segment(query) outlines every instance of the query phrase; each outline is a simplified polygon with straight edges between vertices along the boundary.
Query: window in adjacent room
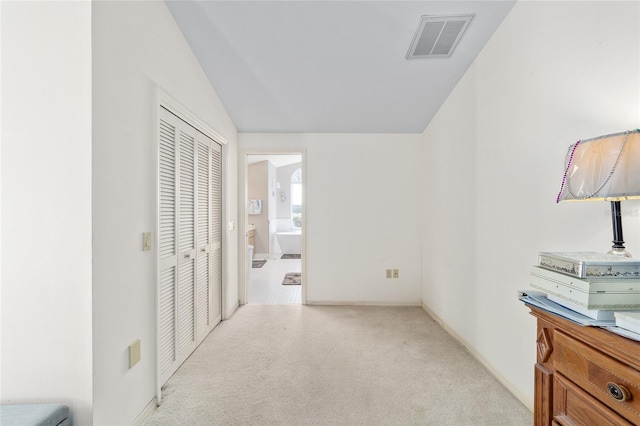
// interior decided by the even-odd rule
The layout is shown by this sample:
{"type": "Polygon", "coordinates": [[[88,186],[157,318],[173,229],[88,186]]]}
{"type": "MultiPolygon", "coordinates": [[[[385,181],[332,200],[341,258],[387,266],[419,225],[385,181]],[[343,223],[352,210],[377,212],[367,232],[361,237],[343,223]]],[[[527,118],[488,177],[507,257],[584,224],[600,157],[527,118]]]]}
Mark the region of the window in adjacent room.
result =
{"type": "Polygon", "coordinates": [[[291,212],[292,228],[296,229],[300,229],[302,225],[302,176],[301,169],[297,169],[291,176],[291,212]]]}

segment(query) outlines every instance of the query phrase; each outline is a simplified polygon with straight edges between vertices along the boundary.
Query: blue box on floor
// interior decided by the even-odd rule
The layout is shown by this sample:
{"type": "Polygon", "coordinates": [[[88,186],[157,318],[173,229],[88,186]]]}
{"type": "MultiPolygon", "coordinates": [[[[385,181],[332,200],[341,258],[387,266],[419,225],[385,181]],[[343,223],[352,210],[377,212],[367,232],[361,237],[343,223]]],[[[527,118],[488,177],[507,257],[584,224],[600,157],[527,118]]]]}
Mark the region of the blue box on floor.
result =
{"type": "Polygon", "coordinates": [[[0,405],[0,425],[5,426],[71,426],[71,421],[68,407],[64,405],[54,404],[12,404],[4,405],[0,405]]]}

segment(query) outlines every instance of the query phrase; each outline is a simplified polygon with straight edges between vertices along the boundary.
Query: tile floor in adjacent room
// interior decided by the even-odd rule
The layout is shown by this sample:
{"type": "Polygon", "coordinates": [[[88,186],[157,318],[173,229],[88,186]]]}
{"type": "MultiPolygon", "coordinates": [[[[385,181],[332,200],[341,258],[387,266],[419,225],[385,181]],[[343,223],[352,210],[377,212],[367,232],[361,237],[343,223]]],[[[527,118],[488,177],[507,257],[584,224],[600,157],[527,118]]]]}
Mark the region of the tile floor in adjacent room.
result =
{"type": "MultiPolygon", "coordinates": [[[[301,285],[282,285],[285,274],[289,272],[301,272],[301,259],[280,259],[278,255],[277,257],[268,257],[265,265],[260,268],[251,268],[251,277],[248,287],[248,304],[301,304],[301,285]]],[[[264,259],[265,257],[255,256],[254,260],[264,259]]]]}

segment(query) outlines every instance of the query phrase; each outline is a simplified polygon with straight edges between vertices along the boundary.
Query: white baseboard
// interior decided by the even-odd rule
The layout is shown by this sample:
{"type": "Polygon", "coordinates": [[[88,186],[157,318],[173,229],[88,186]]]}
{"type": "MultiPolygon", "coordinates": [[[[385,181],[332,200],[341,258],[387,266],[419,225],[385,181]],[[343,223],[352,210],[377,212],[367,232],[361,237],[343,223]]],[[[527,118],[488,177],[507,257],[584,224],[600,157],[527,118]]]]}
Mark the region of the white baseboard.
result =
{"type": "Polygon", "coordinates": [[[450,327],[437,315],[423,303],[421,308],[448,333],[462,344],[472,356],[476,359],[503,385],[521,402],[531,411],[533,412],[533,402],[526,397],[518,390],[485,358],[472,346],[456,332],[450,327]]]}
{"type": "Polygon", "coordinates": [[[142,426],[156,410],[158,405],[156,396],[154,397],[141,413],[137,417],[132,424],[132,426],[142,426]]]}
{"type": "Polygon", "coordinates": [[[327,306],[396,306],[417,307],[421,307],[421,301],[405,302],[392,302],[384,301],[386,302],[370,301],[311,301],[307,300],[306,305],[327,306]]]}

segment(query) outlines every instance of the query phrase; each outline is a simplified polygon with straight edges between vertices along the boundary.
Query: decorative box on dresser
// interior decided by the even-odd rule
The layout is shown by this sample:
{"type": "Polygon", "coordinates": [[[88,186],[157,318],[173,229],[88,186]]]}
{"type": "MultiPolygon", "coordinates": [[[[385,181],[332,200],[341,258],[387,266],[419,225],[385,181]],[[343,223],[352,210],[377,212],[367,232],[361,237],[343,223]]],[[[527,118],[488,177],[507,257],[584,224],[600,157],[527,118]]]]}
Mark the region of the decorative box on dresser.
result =
{"type": "Polygon", "coordinates": [[[560,425],[564,426],[640,425],[640,343],[598,327],[581,326],[568,320],[534,306],[528,305],[537,320],[537,360],[534,371],[535,383],[534,422],[536,426],[560,425]]]}

